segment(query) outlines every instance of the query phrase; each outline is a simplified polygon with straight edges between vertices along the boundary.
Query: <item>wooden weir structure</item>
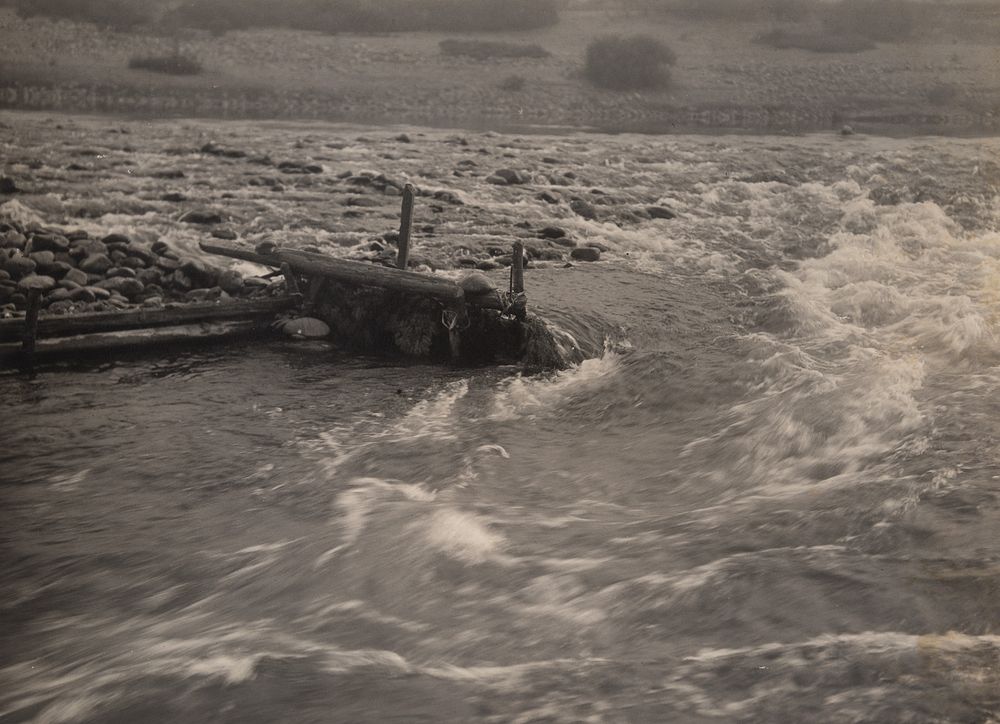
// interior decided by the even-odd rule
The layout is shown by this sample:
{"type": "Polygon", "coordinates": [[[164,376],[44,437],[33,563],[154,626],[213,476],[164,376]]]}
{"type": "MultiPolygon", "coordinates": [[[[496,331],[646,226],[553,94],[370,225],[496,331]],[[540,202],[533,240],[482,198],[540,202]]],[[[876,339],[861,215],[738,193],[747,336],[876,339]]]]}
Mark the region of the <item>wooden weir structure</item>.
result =
{"type": "Polygon", "coordinates": [[[187,303],[168,303],[160,307],[54,315],[40,315],[41,295],[32,289],[25,318],[0,319],[0,364],[30,367],[36,356],[71,357],[79,353],[156,344],[222,339],[249,334],[268,334],[277,315],[314,316],[329,324],[338,340],[361,351],[385,351],[377,341],[386,339],[385,325],[394,326],[397,337],[407,324],[425,329],[418,348],[452,360],[519,361],[530,335],[524,286],[524,254],[521,242],[513,243],[509,290],[468,289],[458,280],[408,270],[414,190],[409,184],[404,188],[396,268],[263,244],[252,250],[230,245],[201,242],[201,251],[272,268],[285,279],[285,291],[279,296],[187,303]],[[432,314],[440,328],[431,329],[426,320],[432,314]],[[360,344],[351,344],[350,336],[365,338],[360,344]]]}

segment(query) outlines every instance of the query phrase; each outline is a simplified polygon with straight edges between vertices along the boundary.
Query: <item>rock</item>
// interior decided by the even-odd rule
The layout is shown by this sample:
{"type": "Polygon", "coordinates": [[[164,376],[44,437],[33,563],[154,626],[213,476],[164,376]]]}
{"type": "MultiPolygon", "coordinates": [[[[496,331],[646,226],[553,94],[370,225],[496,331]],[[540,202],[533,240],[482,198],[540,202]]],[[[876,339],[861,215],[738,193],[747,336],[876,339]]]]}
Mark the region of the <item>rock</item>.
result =
{"type": "Polygon", "coordinates": [[[120,277],[127,278],[136,278],[136,272],[130,268],[124,267],[115,267],[108,270],[104,275],[108,278],[120,277]]]}
{"type": "Polygon", "coordinates": [[[90,303],[96,301],[96,296],[93,290],[87,287],[80,287],[69,291],[71,300],[75,302],[90,303]]]}
{"type": "Polygon", "coordinates": [[[70,246],[70,241],[62,236],[51,234],[36,234],[32,236],[30,244],[30,251],[35,252],[65,252],[69,250],[70,246]]]}
{"type": "Polygon", "coordinates": [[[135,270],[144,268],[148,265],[143,259],[136,256],[129,255],[120,261],[121,266],[124,267],[135,270]]]}
{"type": "Polygon", "coordinates": [[[40,265],[38,270],[43,273],[58,279],[62,279],[73,267],[68,263],[57,260],[48,265],[40,265]]]}
{"type": "Polygon", "coordinates": [[[571,259],[579,261],[594,262],[599,261],[602,252],[597,248],[587,246],[589,247],[580,247],[572,249],[570,253],[571,259]]]}
{"type": "Polygon", "coordinates": [[[61,287],[57,287],[47,293],[45,297],[47,303],[70,300],[72,295],[70,290],[61,287]]]}
{"type": "Polygon", "coordinates": [[[0,194],[8,195],[16,193],[20,191],[13,179],[5,176],[0,176],[0,194]]]}
{"type": "Polygon", "coordinates": [[[215,286],[219,276],[220,270],[197,258],[189,258],[182,260],[180,270],[192,281],[193,286],[202,287],[208,287],[215,286]]]}
{"type": "Polygon", "coordinates": [[[207,210],[192,210],[185,213],[180,217],[179,221],[184,223],[204,225],[211,225],[223,222],[223,218],[219,213],[207,210]]]}
{"type": "Polygon", "coordinates": [[[14,278],[19,278],[31,274],[36,270],[37,264],[28,257],[19,254],[8,259],[4,263],[4,269],[14,278]]]}
{"type": "Polygon", "coordinates": [[[260,289],[266,288],[271,283],[267,280],[260,277],[248,277],[244,279],[244,285],[249,288],[260,289]]]}
{"type": "Polygon", "coordinates": [[[237,233],[231,229],[213,229],[211,233],[212,237],[224,240],[236,240],[238,237],[237,233]]]}
{"type": "Polygon", "coordinates": [[[148,297],[142,301],[141,306],[147,308],[155,307],[159,307],[163,305],[163,298],[159,296],[151,296],[153,297],[148,297]]]}
{"type": "Polygon", "coordinates": [[[266,255],[274,253],[278,247],[273,241],[262,241],[255,246],[256,253],[266,255]]]}
{"type": "Polygon", "coordinates": [[[168,202],[176,203],[183,202],[187,200],[187,196],[182,193],[178,192],[169,192],[160,196],[160,200],[168,202]]]}
{"type": "Polygon", "coordinates": [[[135,242],[130,242],[125,249],[126,254],[130,257],[135,257],[142,260],[147,265],[155,264],[157,258],[157,254],[151,248],[135,242]]]}
{"type": "Polygon", "coordinates": [[[90,274],[103,274],[113,267],[114,263],[108,255],[99,252],[98,254],[90,255],[83,259],[79,264],[79,269],[90,274]]]}
{"type": "Polygon", "coordinates": [[[136,297],[144,291],[144,285],[136,279],[127,277],[113,277],[94,284],[95,287],[105,289],[113,293],[117,293],[128,299],[132,299],[136,297]]]}
{"type": "Polygon", "coordinates": [[[162,280],[162,274],[157,268],[147,268],[143,269],[135,270],[135,277],[145,285],[148,287],[151,284],[159,284],[162,280]]]}
{"type": "Polygon", "coordinates": [[[69,300],[61,300],[52,303],[47,307],[47,311],[51,314],[65,314],[73,310],[73,302],[69,300]]]}
{"type": "Polygon", "coordinates": [[[349,197],[346,201],[346,205],[354,207],[371,208],[382,206],[383,202],[377,199],[366,197],[349,197]]]}
{"type": "Polygon", "coordinates": [[[537,195],[537,198],[542,201],[549,204],[556,204],[560,202],[560,198],[552,192],[548,191],[543,191],[537,195]]]}
{"type": "Polygon", "coordinates": [[[501,169],[496,171],[495,171],[493,175],[501,178],[507,183],[513,185],[518,185],[526,183],[528,181],[528,177],[523,173],[519,171],[511,169],[501,169]]]}
{"type": "Polygon", "coordinates": [[[123,261],[128,257],[125,252],[119,249],[111,249],[108,255],[115,265],[121,265],[123,261]]]}
{"type": "Polygon", "coordinates": [[[598,217],[596,211],[592,205],[582,199],[577,198],[570,201],[570,207],[577,215],[589,220],[594,220],[598,217]]]}
{"type": "Polygon", "coordinates": [[[53,289],[56,285],[56,280],[50,276],[34,274],[29,274],[21,279],[18,283],[17,287],[20,291],[25,292],[32,289],[38,289],[44,292],[53,289]]]}
{"type": "Polygon", "coordinates": [[[190,277],[185,272],[178,268],[171,276],[171,283],[174,288],[180,291],[185,292],[189,291],[194,288],[194,284],[190,277]]]}
{"type": "Polygon", "coordinates": [[[484,274],[478,271],[467,274],[460,280],[459,284],[466,293],[475,295],[488,293],[495,290],[496,286],[491,279],[484,274]]]}
{"type": "Polygon", "coordinates": [[[233,270],[226,270],[219,275],[218,284],[221,289],[229,294],[235,294],[241,291],[245,285],[241,274],[233,270]]]}
{"type": "Polygon", "coordinates": [[[651,218],[656,219],[674,219],[678,215],[671,209],[664,206],[650,206],[645,209],[651,218]]]}
{"type": "Polygon", "coordinates": [[[26,248],[27,240],[23,234],[15,230],[12,229],[5,232],[0,243],[0,246],[6,248],[23,250],[26,248]]]}
{"type": "Polygon", "coordinates": [[[100,241],[91,239],[86,239],[72,244],[68,254],[75,259],[82,259],[86,257],[101,254],[106,254],[108,250],[106,246],[100,241]]]}
{"type": "Polygon", "coordinates": [[[219,298],[222,292],[222,290],[218,287],[214,287],[210,288],[204,288],[191,290],[185,294],[185,300],[195,302],[201,302],[208,301],[219,298]]]}
{"type": "Polygon", "coordinates": [[[844,124],[841,128],[839,133],[843,136],[847,136],[854,135],[855,132],[852,126],[844,124]]]}
{"type": "Polygon", "coordinates": [[[81,241],[89,239],[90,237],[88,232],[82,229],[78,229],[64,234],[65,238],[72,244],[81,241]]]}
{"type": "Polygon", "coordinates": [[[483,271],[490,271],[499,268],[500,265],[491,259],[485,259],[478,262],[477,261],[476,268],[483,271]]]}
{"type": "Polygon", "coordinates": [[[566,237],[566,231],[560,227],[552,226],[548,226],[540,229],[539,235],[541,238],[550,239],[558,239],[566,237]]]}
{"type": "Polygon", "coordinates": [[[155,171],[150,175],[154,178],[167,179],[178,179],[185,178],[185,175],[183,171],[174,169],[168,169],[164,170],[155,171]]]}
{"type": "Polygon", "coordinates": [[[330,328],[326,323],[318,319],[306,317],[302,317],[289,320],[282,327],[283,333],[291,337],[298,338],[322,338],[330,335],[330,328]]]}
{"type": "Polygon", "coordinates": [[[412,141],[409,135],[402,133],[395,137],[394,141],[395,140],[402,143],[411,143],[412,141]]]}
{"type": "Polygon", "coordinates": [[[0,282],[5,281],[7,281],[11,279],[11,277],[10,273],[4,270],[0,269],[0,282]]]}
{"type": "Polygon", "coordinates": [[[157,260],[156,266],[164,271],[171,272],[179,269],[181,264],[179,260],[163,256],[157,260]]]}
{"type": "Polygon", "coordinates": [[[55,261],[55,254],[51,251],[37,251],[28,254],[28,257],[35,262],[36,267],[44,267],[53,264],[55,261]]]}
{"type": "Polygon", "coordinates": [[[22,292],[18,292],[12,295],[8,301],[9,303],[14,305],[16,309],[25,309],[27,302],[27,298],[22,292]]]}
{"type": "Polygon", "coordinates": [[[62,279],[58,281],[58,286],[61,288],[67,289],[71,291],[82,287],[83,285],[73,281],[67,281],[66,279],[62,279]]]}
{"type": "Polygon", "coordinates": [[[151,250],[156,256],[161,256],[168,252],[171,252],[171,247],[165,242],[161,240],[156,240],[151,246],[151,250]]]}
{"type": "Polygon", "coordinates": [[[115,248],[111,245],[122,245],[122,248],[125,248],[132,243],[130,238],[124,234],[116,233],[112,233],[103,237],[101,240],[104,244],[110,248],[115,248]]]}
{"type": "Polygon", "coordinates": [[[507,179],[497,175],[490,175],[485,178],[485,182],[490,184],[497,185],[508,185],[507,179]]]}

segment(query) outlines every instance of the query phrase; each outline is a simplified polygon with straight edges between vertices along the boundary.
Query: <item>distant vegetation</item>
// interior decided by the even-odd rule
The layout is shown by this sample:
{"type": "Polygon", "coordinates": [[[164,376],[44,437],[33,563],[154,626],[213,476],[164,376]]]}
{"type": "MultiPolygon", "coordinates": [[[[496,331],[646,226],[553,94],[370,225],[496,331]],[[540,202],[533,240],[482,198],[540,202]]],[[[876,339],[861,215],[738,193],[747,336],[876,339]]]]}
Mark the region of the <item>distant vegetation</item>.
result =
{"type": "Polygon", "coordinates": [[[129,62],[129,68],[156,72],[173,75],[199,75],[203,70],[201,63],[195,58],[182,54],[170,54],[168,55],[146,56],[139,56],[131,58],[129,62]]]}
{"type": "Polygon", "coordinates": [[[795,32],[782,29],[776,29],[759,35],[754,38],[754,42],[779,49],[795,48],[824,53],[854,53],[872,49],[876,47],[874,42],[865,36],[856,34],[848,35],[832,33],[810,32],[795,32]]]}
{"type": "Polygon", "coordinates": [[[547,57],[551,54],[539,45],[477,40],[466,40],[446,39],[438,44],[443,55],[452,56],[463,56],[483,60],[497,58],[542,58],[547,57]]]}
{"type": "Polygon", "coordinates": [[[182,0],[178,3],[165,0],[8,0],[22,17],[42,16],[94,23],[100,26],[123,30],[144,26],[182,27],[209,31],[215,34],[255,27],[283,27],[332,33],[354,32],[441,31],[456,32],[524,30],[552,25],[558,21],[557,0],[182,0]]]}
{"type": "Polygon", "coordinates": [[[913,34],[919,18],[920,11],[925,9],[908,0],[841,0],[828,8],[823,14],[823,23],[828,32],[840,35],[859,35],[877,41],[894,41],[905,40],[913,34]]]}
{"type": "Polygon", "coordinates": [[[600,87],[618,90],[629,90],[659,88],[667,86],[671,80],[668,67],[676,63],[676,54],[660,40],[647,36],[640,35],[629,37],[605,36],[592,41],[586,49],[584,75],[592,83],[600,87]]]}

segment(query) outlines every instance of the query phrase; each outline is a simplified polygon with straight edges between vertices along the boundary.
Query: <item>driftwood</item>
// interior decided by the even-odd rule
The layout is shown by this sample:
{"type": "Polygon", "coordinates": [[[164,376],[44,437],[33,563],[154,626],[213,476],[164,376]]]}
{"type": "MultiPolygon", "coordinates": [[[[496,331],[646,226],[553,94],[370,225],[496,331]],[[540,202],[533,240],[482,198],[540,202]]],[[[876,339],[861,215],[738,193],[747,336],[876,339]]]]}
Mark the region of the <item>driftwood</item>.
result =
{"type": "MultiPolygon", "coordinates": [[[[232,320],[252,320],[258,318],[268,318],[281,311],[296,306],[300,303],[300,297],[293,295],[257,301],[185,304],[183,305],[118,311],[46,316],[38,318],[36,332],[38,344],[46,338],[183,324],[232,320]]],[[[26,319],[0,319],[0,343],[21,340],[26,331],[26,319]]]]}

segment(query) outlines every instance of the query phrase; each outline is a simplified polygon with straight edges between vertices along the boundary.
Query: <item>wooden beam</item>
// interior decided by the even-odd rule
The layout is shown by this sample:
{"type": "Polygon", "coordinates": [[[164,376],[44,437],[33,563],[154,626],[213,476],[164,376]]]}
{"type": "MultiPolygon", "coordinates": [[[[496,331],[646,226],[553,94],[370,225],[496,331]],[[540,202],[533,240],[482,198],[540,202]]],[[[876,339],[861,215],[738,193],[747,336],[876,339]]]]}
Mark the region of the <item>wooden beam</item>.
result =
{"type": "Polygon", "coordinates": [[[408,183],[404,186],[399,235],[398,239],[397,268],[405,270],[408,264],[411,233],[414,203],[414,187],[408,183]]]}
{"type": "MultiPolygon", "coordinates": [[[[262,330],[260,321],[248,320],[216,322],[127,330],[37,340],[35,355],[48,357],[145,345],[200,341],[255,333],[262,330]]],[[[19,363],[23,356],[20,345],[15,343],[0,343],[0,364],[19,363]]]]}
{"type": "MultiPolygon", "coordinates": [[[[134,309],[119,311],[44,316],[38,319],[37,334],[43,338],[190,323],[258,318],[268,316],[300,304],[302,297],[291,295],[261,300],[198,303],[161,307],[134,309]]],[[[22,339],[26,328],[26,319],[0,319],[0,343],[22,339]]]]}
{"type": "Polygon", "coordinates": [[[416,295],[426,296],[446,302],[454,302],[464,299],[464,293],[461,287],[451,280],[411,271],[392,269],[368,263],[335,258],[325,255],[295,250],[278,249],[267,255],[222,245],[203,242],[199,245],[204,252],[250,261],[269,266],[279,266],[286,261],[292,270],[307,276],[322,276],[344,283],[360,286],[373,286],[416,295]]]}

